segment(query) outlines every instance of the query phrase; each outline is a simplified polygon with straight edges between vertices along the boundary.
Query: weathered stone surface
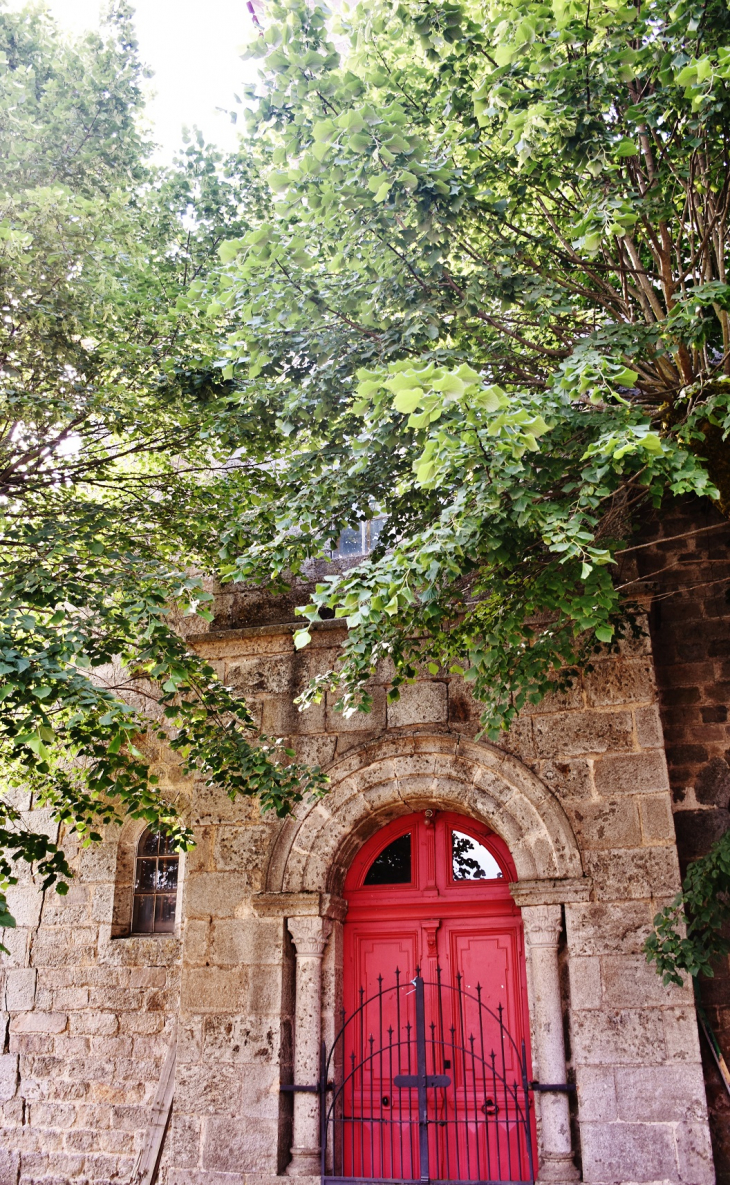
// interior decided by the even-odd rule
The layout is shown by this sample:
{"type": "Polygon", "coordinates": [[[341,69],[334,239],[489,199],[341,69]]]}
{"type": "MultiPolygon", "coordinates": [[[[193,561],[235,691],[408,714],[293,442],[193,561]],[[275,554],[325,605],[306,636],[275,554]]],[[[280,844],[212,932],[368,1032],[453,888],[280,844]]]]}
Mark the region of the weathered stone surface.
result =
{"type": "Polygon", "coordinates": [[[335,733],[370,732],[378,731],[386,727],[386,693],[383,687],[375,687],[371,689],[372,705],[371,711],[367,713],[356,711],[348,717],[339,712],[335,708],[338,696],[332,693],[326,693],[326,727],[328,732],[335,733]]]}
{"type": "MultiPolygon", "coordinates": [[[[493,827],[509,846],[518,872],[515,899],[525,911],[535,1063],[565,1068],[558,955],[561,961],[570,1077],[575,1076],[584,1179],[597,1185],[637,1182],[705,1185],[709,1160],[696,1025],[688,992],[664,987],[641,953],[656,908],[676,892],[679,876],[651,655],[646,642],[597,659],[593,672],[519,716],[502,744],[473,743],[480,710],[463,681],[424,670],[392,706],[385,699],[390,672],[383,663],[371,682],[375,711],[345,719],[327,702],[302,718],[292,702],[309,678],[333,666],[344,627],[315,629],[311,648],[295,655],[289,628],[274,625],[208,636],[200,648],[249,699],[268,731],[288,738],[303,759],[329,765],[331,788],[322,803],[303,802],[287,821],[261,815],[255,802],[181,780],[178,767],[160,745],[155,751],[165,786],[188,802],[198,845],[181,863],[180,934],[169,936],[128,936],[138,829],[112,830],[102,847],[82,850],[72,837],[68,848],[79,874],[66,901],[49,896],[40,921],[40,897],[29,884],[17,887],[26,928],[16,933],[1,999],[7,1009],[10,1052],[0,1056],[0,1105],[13,1185],[83,1185],[129,1179],[171,1040],[177,1051],[174,1109],[162,1156],[159,1185],[276,1185],[290,1158],[293,1110],[311,1143],[319,1139],[315,1099],[281,1095],[280,1083],[317,1077],[318,1025],[331,1041],[340,1000],[344,876],[361,843],[392,818],[429,808],[467,814],[493,827]],[[314,925],[326,950],[312,953],[305,939],[314,925]],[[294,934],[302,963],[295,980],[294,934]],[[321,956],[324,980],[311,978],[321,956]]],[[[682,813],[722,816],[725,774],[703,741],[704,764],[682,813]]],[[[569,1140],[566,1099],[563,1123],[549,1095],[539,1100],[539,1139],[569,1140]]],[[[701,705],[706,728],[724,727],[723,703],[709,688],[701,705]]],[[[693,693],[691,662],[682,672],[681,692],[693,693]]],[[[226,621],[236,621],[236,595],[227,594],[226,621]]],[[[309,1164],[313,1154],[306,1144],[294,1163],[309,1164]]]]}
{"type": "Polygon", "coordinates": [[[639,753],[605,756],[596,762],[594,774],[596,790],[599,795],[607,797],[617,794],[653,793],[668,790],[668,779],[665,759],[663,753],[655,751],[648,751],[639,753]]]}
{"type": "Polygon", "coordinates": [[[277,1120],[249,1119],[243,1127],[235,1118],[208,1119],[205,1124],[202,1162],[204,1169],[229,1173],[237,1171],[245,1173],[274,1173],[276,1166],[276,1152],[278,1125],[277,1120]]]}
{"type": "Polygon", "coordinates": [[[5,974],[5,999],[4,1006],[7,1011],[14,1012],[33,1008],[35,997],[37,971],[33,968],[8,968],[5,974]]]}
{"type": "Polygon", "coordinates": [[[388,726],[393,728],[430,723],[445,723],[448,716],[448,691],[447,684],[443,682],[428,682],[402,686],[400,690],[400,699],[387,705],[387,716],[388,726]]]}
{"type": "Polygon", "coordinates": [[[631,750],[633,746],[633,721],[630,711],[605,712],[586,711],[549,715],[536,715],[533,720],[533,731],[536,749],[540,756],[551,757],[556,753],[568,755],[593,753],[598,754],[614,751],[631,750]]]}
{"type": "Polygon", "coordinates": [[[244,1007],[248,993],[248,969],[237,967],[233,969],[214,967],[199,968],[187,967],[183,969],[181,996],[181,1006],[184,1010],[198,1013],[211,1012],[238,1012],[244,1007]]]}
{"type": "Polygon", "coordinates": [[[581,1125],[584,1179],[596,1183],[639,1182],[663,1182],[679,1179],[673,1127],[668,1124],[625,1123],[607,1124],[585,1123],[581,1125]]]}

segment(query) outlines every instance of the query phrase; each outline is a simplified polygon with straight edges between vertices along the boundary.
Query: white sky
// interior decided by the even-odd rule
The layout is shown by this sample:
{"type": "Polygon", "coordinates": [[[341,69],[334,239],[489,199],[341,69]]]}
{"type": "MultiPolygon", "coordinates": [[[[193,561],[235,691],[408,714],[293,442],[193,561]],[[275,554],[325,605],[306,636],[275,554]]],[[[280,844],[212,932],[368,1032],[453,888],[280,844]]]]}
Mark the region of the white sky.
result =
{"type": "MultiPolygon", "coordinates": [[[[252,38],[252,18],[244,0],[136,0],[136,23],[141,60],[155,72],[147,84],[151,96],[148,106],[153,138],[161,146],[156,159],[167,162],[182,143],[181,126],[200,127],[206,140],[228,151],[237,145],[237,128],[215,108],[237,109],[233,93],[241,94],[242,83],[256,79],[257,62],[240,60],[241,48],[252,38]]],[[[97,27],[102,0],[46,0],[47,6],[62,28],[74,33],[97,27]]],[[[10,0],[9,6],[17,10],[23,6],[23,0],[10,0]]]]}

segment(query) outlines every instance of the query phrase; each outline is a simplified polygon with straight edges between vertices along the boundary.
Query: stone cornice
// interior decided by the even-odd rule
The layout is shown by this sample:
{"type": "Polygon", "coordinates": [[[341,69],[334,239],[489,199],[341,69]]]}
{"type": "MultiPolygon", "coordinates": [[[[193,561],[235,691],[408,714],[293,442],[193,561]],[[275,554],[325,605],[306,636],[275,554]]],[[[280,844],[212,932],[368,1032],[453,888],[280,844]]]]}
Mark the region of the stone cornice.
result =
{"type": "Polygon", "coordinates": [[[589,901],[592,887],[591,877],[580,877],[526,880],[510,883],[509,888],[515,903],[519,906],[563,904],[589,901]]]}
{"type": "Polygon", "coordinates": [[[254,911],[258,916],[279,917],[323,917],[340,921],[344,920],[348,904],[340,897],[329,893],[307,892],[261,892],[253,895],[252,902],[254,911]]]}

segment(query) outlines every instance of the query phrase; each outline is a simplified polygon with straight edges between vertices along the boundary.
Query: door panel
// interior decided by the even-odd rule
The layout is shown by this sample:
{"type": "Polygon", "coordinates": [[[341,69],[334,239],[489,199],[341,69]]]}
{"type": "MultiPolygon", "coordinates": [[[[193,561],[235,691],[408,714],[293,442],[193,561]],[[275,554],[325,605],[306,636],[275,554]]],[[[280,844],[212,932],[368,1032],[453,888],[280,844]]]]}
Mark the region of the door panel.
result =
{"type": "Polygon", "coordinates": [[[344,886],[349,909],[344,926],[343,1000],[346,1022],[337,1059],[341,1077],[331,1115],[330,1153],[338,1177],[418,1181],[425,1156],[431,1180],[530,1181],[528,1162],[534,1134],[523,1083],[522,1042],[529,1066],[528,1027],[521,917],[507,886],[517,877],[504,844],[486,828],[459,815],[414,813],[383,829],[357,855],[344,886]],[[411,837],[412,875],[409,883],[366,883],[372,862],[380,857],[379,870],[388,865],[381,853],[406,835],[411,837]],[[415,999],[417,975],[425,1020],[422,1053],[417,1051],[415,999]],[[417,1089],[417,1062],[433,1085],[417,1089]],[[458,862],[454,856],[454,831],[458,831],[458,862]]]}

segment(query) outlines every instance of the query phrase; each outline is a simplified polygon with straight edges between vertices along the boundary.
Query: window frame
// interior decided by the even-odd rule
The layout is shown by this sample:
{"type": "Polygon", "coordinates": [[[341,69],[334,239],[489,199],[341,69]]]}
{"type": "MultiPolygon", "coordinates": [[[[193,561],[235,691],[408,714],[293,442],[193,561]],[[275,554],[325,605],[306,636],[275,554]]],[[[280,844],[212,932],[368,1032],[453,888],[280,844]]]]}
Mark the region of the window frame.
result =
{"type": "Polygon", "coordinates": [[[134,859],[129,937],[151,937],[158,938],[175,936],[178,932],[182,857],[181,852],[161,851],[161,832],[155,832],[147,825],[138,837],[134,847],[134,859]],[[166,890],[157,888],[157,874],[160,861],[175,861],[176,870],[175,887],[166,890]],[[142,898],[152,898],[152,929],[136,929],[137,901],[142,898]],[[150,891],[140,891],[139,886],[140,875],[139,866],[142,860],[155,862],[155,887],[150,891]],[[156,928],[158,907],[157,899],[173,899],[173,909],[172,924],[165,928],[156,928]],[[146,838],[151,835],[157,835],[157,850],[155,854],[146,853],[141,851],[146,838]]]}

